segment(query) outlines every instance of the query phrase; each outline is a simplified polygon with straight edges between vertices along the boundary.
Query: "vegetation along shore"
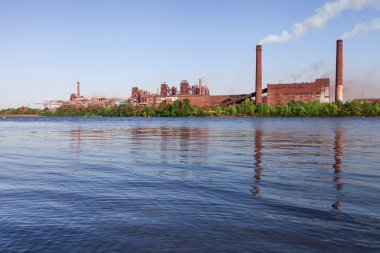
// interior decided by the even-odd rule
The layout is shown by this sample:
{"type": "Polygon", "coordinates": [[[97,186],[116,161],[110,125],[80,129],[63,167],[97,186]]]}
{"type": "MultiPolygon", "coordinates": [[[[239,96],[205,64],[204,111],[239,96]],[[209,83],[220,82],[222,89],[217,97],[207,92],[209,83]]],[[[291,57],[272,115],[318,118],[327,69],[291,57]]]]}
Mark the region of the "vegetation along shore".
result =
{"type": "Polygon", "coordinates": [[[312,102],[310,103],[292,102],[286,105],[282,104],[271,106],[264,104],[255,105],[253,101],[247,99],[240,104],[235,104],[225,108],[218,106],[214,108],[207,107],[202,109],[191,105],[188,99],[182,101],[174,101],[171,105],[164,102],[155,107],[146,106],[142,107],[135,107],[131,105],[123,105],[112,107],[84,107],[62,106],[53,111],[47,108],[43,109],[20,108],[16,109],[5,109],[0,111],[0,115],[7,116],[27,115],[42,116],[92,116],[115,117],[130,117],[134,116],[151,117],[221,117],[225,116],[230,117],[356,117],[360,116],[369,117],[380,117],[380,104],[376,103],[353,101],[343,103],[339,102],[329,103],[312,102]]]}

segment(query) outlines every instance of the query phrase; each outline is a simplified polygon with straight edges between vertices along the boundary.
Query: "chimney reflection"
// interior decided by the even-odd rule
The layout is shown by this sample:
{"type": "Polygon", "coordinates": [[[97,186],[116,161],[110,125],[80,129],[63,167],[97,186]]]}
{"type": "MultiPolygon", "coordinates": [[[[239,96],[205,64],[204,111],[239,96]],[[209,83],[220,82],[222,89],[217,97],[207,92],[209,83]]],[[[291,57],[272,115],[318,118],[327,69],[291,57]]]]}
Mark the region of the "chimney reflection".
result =
{"type": "Polygon", "coordinates": [[[343,132],[342,128],[339,128],[335,136],[335,145],[334,149],[335,151],[334,156],[335,162],[333,166],[334,170],[334,174],[333,181],[335,183],[335,187],[337,191],[336,201],[332,204],[332,208],[336,209],[340,209],[341,192],[343,189],[343,185],[341,182],[342,167],[343,151],[343,132]]]}
{"type": "Polygon", "coordinates": [[[261,129],[262,128],[257,128],[255,134],[255,167],[254,171],[255,171],[254,179],[254,183],[253,187],[251,191],[254,196],[259,196],[260,194],[260,189],[259,184],[261,179],[262,167],[262,165],[261,167],[263,153],[262,152],[262,139],[263,133],[261,129]]]}

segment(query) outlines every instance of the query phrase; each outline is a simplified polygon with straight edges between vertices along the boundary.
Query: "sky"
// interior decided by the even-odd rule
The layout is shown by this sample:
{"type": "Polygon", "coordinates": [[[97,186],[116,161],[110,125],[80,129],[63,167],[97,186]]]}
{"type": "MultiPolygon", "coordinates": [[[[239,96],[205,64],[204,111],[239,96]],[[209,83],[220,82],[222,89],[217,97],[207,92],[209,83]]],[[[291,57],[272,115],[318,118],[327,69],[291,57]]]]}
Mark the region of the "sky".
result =
{"type": "Polygon", "coordinates": [[[258,43],[263,43],[263,87],[268,83],[309,82],[321,77],[331,77],[330,86],[334,86],[336,40],[344,37],[344,82],[345,99],[357,97],[380,97],[380,27],[376,18],[380,17],[380,0],[295,0],[289,1],[275,0],[66,0],[0,0],[0,109],[21,106],[40,107],[39,102],[55,99],[68,99],[71,92],[75,93],[77,80],[81,82],[81,92],[85,97],[100,96],[129,98],[133,85],[155,93],[162,82],[178,87],[182,79],[194,85],[200,77],[209,88],[212,95],[249,93],[255,90],[255,48],[258,43]]]}

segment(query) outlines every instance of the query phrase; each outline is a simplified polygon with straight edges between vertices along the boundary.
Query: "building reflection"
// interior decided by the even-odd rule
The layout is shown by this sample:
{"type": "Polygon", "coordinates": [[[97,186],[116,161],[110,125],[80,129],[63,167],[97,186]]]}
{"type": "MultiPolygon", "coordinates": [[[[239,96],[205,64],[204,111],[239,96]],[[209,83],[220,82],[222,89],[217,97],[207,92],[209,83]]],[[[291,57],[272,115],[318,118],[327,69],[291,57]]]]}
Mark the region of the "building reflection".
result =
{"type": "Polygon", "coordinates": [[[203,128],[199,128],[182,127],[178,128],[179,134],[179,163],[195,164],[199,164],[203,163],[206,157],[205,153],[207,152],[208,142],[208,131],[203,128]]]}
{"type": "Polygon", "coordinates": [[[208,129],[197,127],[199,128],[194,128],[192,133],[192,137],[195,141],[195,151],[198,155],[197,156],[192,158],[192,163],[195,164],[205,164],[205,161],[208,156],[207,155],[209,145],[210,133],[208,129]]]}
{"type": "Polygon", "coordinates": [[[343,132],[342,128],[339,128],[336,133],[335,135],[335,139],[334,156],[335,161],[333,165],[334,171],[333,181],[335,184],[335,186],[337,193],[335,202],[332,204],[332,208],[337,209],[339,209],[341,205],[340,202],[341,202],[341,198],[343,187],[343,185],[341,181],[342,171],[343,148],[343,132]]]}
{"type": "Polygon", "coordinates": [[[159,128],[160,142],[160,161],[163,163],[167,163],[171,160],[170,157],[171,157],[170,152],[171,154],[170,139],[171,134],[170,132],[170,128],[164,126],[159,128]]]}
{"type": "Polygon", "coordinates": [[[79,156],[81,152],[81,138],[82,130],[79,128],[75,129],[73,129],[69,131],[69,132],[73,145],[71,149],[75,156],[76,163],[80,163],[80,158],[79,156]]]}
{"type": "Polygon", "coordinates": [[[193,134],[193,129],[188,127],[180,127],[178,128],[179,146],[179,162],[182,163],[187,163],[191,162],[191,154],[192,150],[191,143],[192,139],[196,137],[193,134]]]}
{"type": "Polygon", "coordinates": [[[77,163],[80,163],[82,159],[81,154],[87,153],[90,143],[91,150],[101,149],[104,150],[111,147],[118,133],[113,130],[91,130],[87,128],[83,129],[79,126],[76,128],[74,128],[68,131],[63,131],[62,134],[70,136],[70,152],[76,155],[75,158],[77,163]]]}
{"type": "Polygon", "coordinates": [[[78,147],[80,146],[81,136],[81,132],[82,130],[78,128],[79,129],[76,129],[70,130],[70,136],[72,137],[72,141],[74,141],[78,147]]]}
{"type": "Polygon", "coordinates": [[[254,196],[259,196],[260,194],[260,188],[259,186],[261,178],[262,168],[261,163],[262,165],[262,160],[263,154],[262,150],[263,146],[262,143],[263,133],[261,128],[257,128],[255,132],[255,164],[254,162],[255,167],[254,171],[255,171],[253,187],[251,191],[254,196]]]}
{"type": "Polygon", "coordinates": [[[134,127],[130,129],[131,142],[129,146],[130,150],[129,151],[132,155],[132,157],[136,160],[134,161],[140,162],[145,161],[145,153],[147,149],[146,146],[144,138],[145,136],[149,135],[149,128],[140,128],[134,127]]]}
{"type": "Polygon", "coordinates": [[[131,154],[135,157],[137,162],[144,161],[159,161],[162,163],[182,163],[197,164],[204,163],[205,161],[208,144],[208,133],[207,129],[196,127],[174,127],[162,126],[158,127],[133,128],[130,130],[131,136],[131,154]]]}

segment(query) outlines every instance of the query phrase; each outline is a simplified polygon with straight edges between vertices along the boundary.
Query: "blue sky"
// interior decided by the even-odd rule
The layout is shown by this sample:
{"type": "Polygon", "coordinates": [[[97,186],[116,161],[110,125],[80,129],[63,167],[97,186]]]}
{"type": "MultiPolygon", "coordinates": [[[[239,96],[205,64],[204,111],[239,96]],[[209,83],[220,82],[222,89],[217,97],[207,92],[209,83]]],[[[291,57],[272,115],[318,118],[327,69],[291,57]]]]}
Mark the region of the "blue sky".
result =
{"type": "MultiPolygon", "coordinates": [[[[319,0],[308,1],[300,0],[285,1],[279,0],[264,1],[242,0],[172,0],[138,0],[134,1],[122,0],[40,1],[0,0],[0,108],[15,107],[26,105],[37,107],[35,103],[51,99],[67,99],[70,93],[75,92],[75,83],[80,80],[83,96],[99,96],[129,97],[132,85],[155,92],[162,81],[177,87],[183,78],[195,84],[198,78],[202,78],[213,94],[247,93],[254,91],[255,47],[261,39],[271,34],[280,34],[283,30],[292,30],[292,25],[314,15],[317,9],[329,1],[319,0]]],[[[297,39],[282,43],[263,45],[263,83],[311,81],[321,76],[331,77],[331,87],[334,82],[335,54],[336,40],[345,32],[349,31],[357,24],[380,16],[379,5],[372,5],[357,11],[349,10],[343,11],[320,28],[311,29],[297,39]]],[[[380,96],[380,30],[362,34],[350,40],[344,40],[344,57],[346,98],[363,96],[368,97],[380,96]]]]}

